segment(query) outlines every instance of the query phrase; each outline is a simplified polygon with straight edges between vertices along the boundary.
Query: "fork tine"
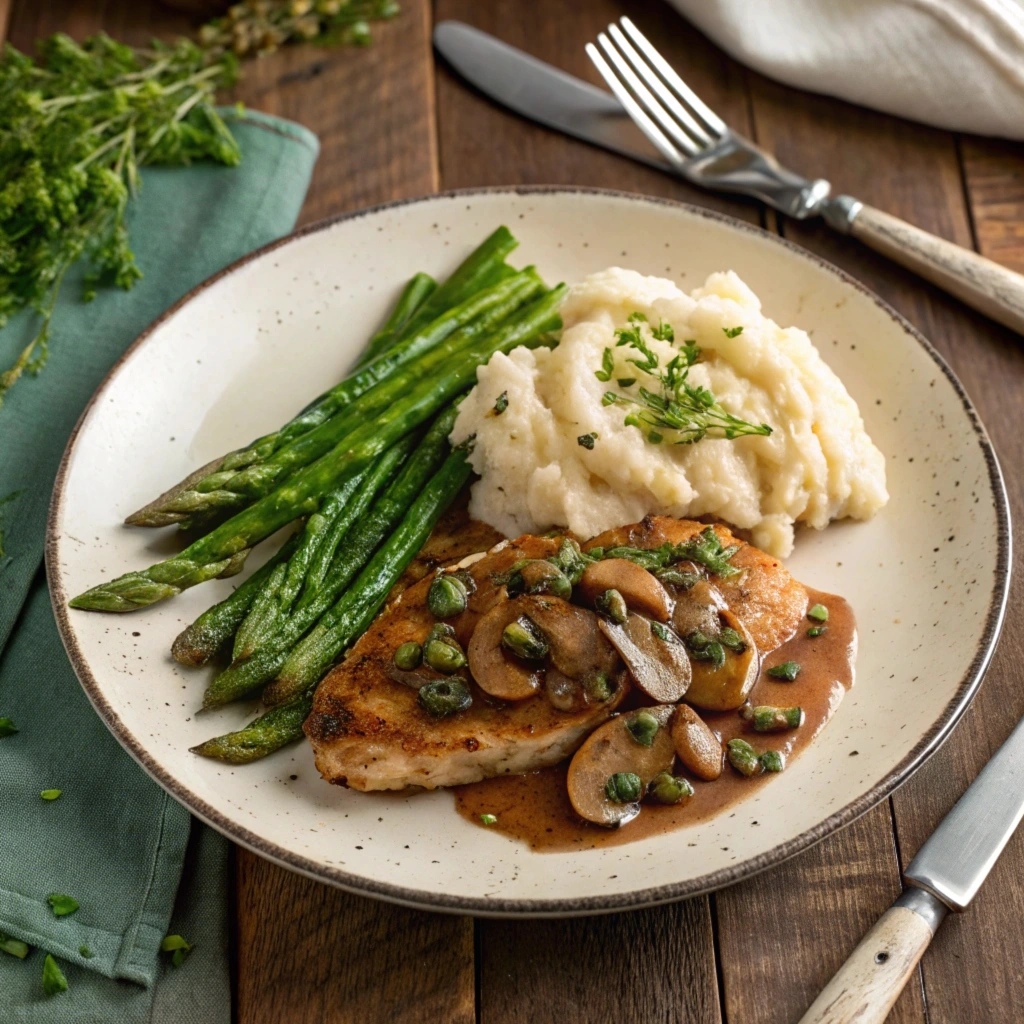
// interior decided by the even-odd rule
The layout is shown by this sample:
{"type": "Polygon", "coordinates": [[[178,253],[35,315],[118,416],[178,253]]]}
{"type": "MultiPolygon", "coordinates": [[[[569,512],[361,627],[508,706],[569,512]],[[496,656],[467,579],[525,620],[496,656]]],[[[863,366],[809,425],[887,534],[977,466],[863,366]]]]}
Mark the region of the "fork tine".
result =
{"type": "Polygon", "coordinates": [[[685,161],[683,154],[677,149],[651,119],[619,80],[598,49],[593,43],[586,43],[585,51],[602,77],[636,124],[663,156],[674,166],[681,166],[685,161]]]}
{"type": "MultiPolygon", "coordinates": [[[[658,123],[663,131],[668,134],[678,147],[692,157],[697,154],[698,149],[695,143],[670,116],[634,72],[629,64],[614,46],[606,33],[599,33],[598,42],[605,55],[615,67],[620,79],[624,79],[641,105],[658,123]]],[[[614,26],[610,26],[610,30],[614,30],[614,26]]]]}
{"type": "Polygon", "coordinates": [[[617,25],[610,25],[609,34],[632,65],[645,84],[649,87],[702,148],[713,144],[713,138],[678,100],[636,50],[617,25]]]}
{"type": "Polygon", "coordinates": [[[684,102],[688,104],[695,114],[702,119],[715,136],[720,136],[728,130],[724,121],[707,106],[686,84],[627,16],[623,16],[620,21],[627,34],[684,102]]]}

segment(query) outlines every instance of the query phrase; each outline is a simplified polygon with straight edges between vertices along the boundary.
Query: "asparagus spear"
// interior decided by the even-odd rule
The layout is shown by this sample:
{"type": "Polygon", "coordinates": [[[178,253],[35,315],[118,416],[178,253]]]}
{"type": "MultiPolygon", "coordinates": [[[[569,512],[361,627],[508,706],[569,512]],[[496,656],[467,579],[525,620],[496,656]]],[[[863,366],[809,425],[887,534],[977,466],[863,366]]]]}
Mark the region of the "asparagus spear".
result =
{"type": "MultiPolygon", "coordinates": [[[[324,637],[319,641],[317,663],[325,667],[353,639],[368,628],[395,582],[423,545],[438,520],[471,474],[463,451],[454,451],[416,501],[397,529],[374,556],[339,604],[345,605],[333,630],[332,639],[337,648],[331,658],[323,662],[328,648],[324,637]]],[[[319,673],[306,688],[259,717],[242,730],[212,739],[191,749],[194,753],[237,764],[255,761],[302,736],[302,725],[312,706],[312,695],[319,673]]]]}
{"type": "MultiPolygon", "coordinates": [[[[125,521],[130,525],[163,526],[182,521],[185,515],[163,508],[183,491],[193,489],[198,481],[220,471],[235,470],[264,460],[281,447],[328,419],[350,400],[347,390],[338,391],[348,386],[348,378],[312,402],[279,430],[255,440],[247,446],[215,460],[165,492],[148,505],[129,516],[125,521]]],[[[519,244],[506,228],[500,227],[469,255],[445,283],[434,291],[428,300],[419,307],[402,329],[400,340],[407,340],[432,323],[448,310],[464,302],[490,282],[496,284],[507,271],[503,260],[519,244]]]]}
{"type": "Polygon", "coordinates": [[[543,286],[535,271],[529,268],[490,289],[480,292],[380,358],[350,382],[370,373],[379,363],[396,358],[410,345],[430,342],[430,350],[364,392],[330,419],[303,434],[259,463],[234,472],[223,470],[209,476],[164,504],[160,513],[182,513],[191,517],[214,513],[225,508],[240,508],[269,493],[295,472],[325,454],[361,423],[389,406],[394,399],[407,391],[411,381],[421,379],[443,365],[446,359],[478,338],[491,332],[543,286]]]}
{"type": "Polygon", "coordinates": [[[557,311],[566,291],[561,285],[527,306],[512,324],[478,340],[448,360],[437,377],[423,378],[379,417],[365,423],[331,451],[290,478],[286,484],[228,520],[175,556],[140,572],[129,573],[77,596],[70,603],[71,607],[89,610],[128,611],[154,603],[223,571],[227,561],[296,518],[316,510],[321,496],[365,469],[372,460],[469,387],[475,377],[477,367],[498,351],[506,351],[520,344],[540,344],[539,336],[559,324],[557,311]]]}
{"type": "MultiPolygon", "coordinates": [[[[255,601],[244,633],[241,629],[232,654],[235,661],[247,658],[286,622],[295,599],[313,563],[323,559],[329,566],[339,545],[355,524],[363,521],[380,491],[387,486],[412,453],[418,439],[412,432],[383,454],[368,472],[339,488],[331,498],[338,497],[340,506],[310,559],[300,543],[276,582],[268,579],[263,607],[258,612],[255,601]]],[[[318,512],[307,523],[307,532],[318,512]]]]}
{"type": "Polygon", "coordinates": [[[405,286],[394,309],[378,331],[373,336],[356,364],[356,368],[363,366],[393,346],[402,336],[403,331],[414,314],[437,288],[437,282],[426,273],[417,273],[405,286]]]}
{"type": "Polygon", "coordinates": [[[214,679],[204,694],[203,708],[220,706],[253,691],[274,677],[285,661],[291,649],[336,601],[386,538],[392,533],[444,461],[449,451],[448,438],[457,414],[457,403],[453,403],[438,416],[399,476],[347,538],[337,553],[323,585],[302,597],[292,617],[262,643],[248,659],[234,664],[214,679]]]}
{"type": "Polygon", "coordinates": [[[192,666],[202,665],[209,661],[234,634],[254,601],[277,566],[289,557],[297,545],[298,535],[293,534],[277,553],[258,569],[227,598],[210,608],[178,635],[172,647],[172,656],[181,664],[192,666]]]}

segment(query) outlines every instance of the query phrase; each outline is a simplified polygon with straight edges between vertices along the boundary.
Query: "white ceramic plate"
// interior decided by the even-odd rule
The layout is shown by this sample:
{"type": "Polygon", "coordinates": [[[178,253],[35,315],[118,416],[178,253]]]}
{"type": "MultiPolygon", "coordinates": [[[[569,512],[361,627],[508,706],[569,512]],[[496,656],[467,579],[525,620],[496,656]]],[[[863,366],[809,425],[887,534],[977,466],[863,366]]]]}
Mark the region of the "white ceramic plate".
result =
{"type": "Polygon", "coordinates": [[[929,344],[890,309],[843,274],[777,237],[698,209],[623,194],[566,189],[462,192],[396,204],[315,226],[247,258],[196,289],[138,339],[99,389],[69,442],[52,503],[47,558],[51,590],[64,643],[90,699],[115,735],[159,783],[200,817],[237,841],[282,864],[352,890],[425,907],[490,914],[577,914],[653,904],[721,886],[790,856],[856,817],[906,779],[944,740],[980,684],[999,630],[1008,580],[1008,510],[995,454],[959,383],[929,344]],[[538,853],[458,817],[450,793],[368,796],[320,782],[307,745],[295,745],[259,763],[237,769],[191,755],[188,747],[249,720],[253,705],[194,715],[209,674],[175,665],[167,651],[180,628],[239,581],[219,581],[129,616],[68,612],[65,600],[103,579],[141,568],[174,550],[173,531],[136,531],[119,525],[123,517],[199,465],[282,422],[346,371],[408,277],[421,268],[441,277],[501,222],[523,243],[512,260],[536,264],[549,281],[571,281],[612,264],[624,265],[695,287],[710,271],[733,268],[761,295],[768,316],[806,329],[862,408],[868,431],[887,457],[891,503],[874,521],[800,533],[789,567],[800,580],[850,599],[858,617],[861,641],[856,684],[821,738],[780,777],[717,820],[632,844],[569,854],[538,853]]]}

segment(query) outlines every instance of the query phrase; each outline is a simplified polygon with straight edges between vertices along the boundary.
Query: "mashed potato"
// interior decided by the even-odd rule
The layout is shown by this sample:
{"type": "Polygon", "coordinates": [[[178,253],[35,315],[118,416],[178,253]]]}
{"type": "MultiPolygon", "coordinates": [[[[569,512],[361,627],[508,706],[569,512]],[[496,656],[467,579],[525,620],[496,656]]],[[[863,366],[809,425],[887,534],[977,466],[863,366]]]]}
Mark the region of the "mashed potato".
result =
{"type": "Polygon", "coordinates": [[[571,291],[562,308],[564,332],[553,350],[517,348],[507,355],[498,354],[478,370],[478,383],[463,403],[450,440],[458,444],[475,435],[470,461],[481,479],[472,487],[470,514],[510,536],[566,526],[584,539],[652,513],[686,517],[711,515],[751,532],[754,544],[781,558],[792,551],[796,521],[821,530],[834,518],[868,518],[887,502],[884,458],[867,435],[857,406],[802,329],[782,328],[761,314],[759,300],[734,272],[711,274],[704,286],[687,296],[669,281],[614,267],[588,277],[571,291]],[[651,380],[624,361],[639,354],[616,343],[615,333],[635,310],[656,325],[661,319],[674,326],[674,343],[644,335],[663,367],[685,341],[695,339],[703,354],[690,371],[689,383],[709,388],[728,412],[754,424],[769,423],[771,436],[746,436],[732,440],[708,437],[694,444],[651,443],[637,426],[624,425],[628,407],[601,404],[606,391],[635,396],[638,387],[620,388],[617,379],[632,376],[651,387],[651,380]],[[606,348],[613,351],[616,365],[609,383],[596,378],[606,348]],[[494,403],[504,393],[508,406],[498,415],[494,403]],[[587,434],[596,434],[592,449],[578,441],[587,434]]]}

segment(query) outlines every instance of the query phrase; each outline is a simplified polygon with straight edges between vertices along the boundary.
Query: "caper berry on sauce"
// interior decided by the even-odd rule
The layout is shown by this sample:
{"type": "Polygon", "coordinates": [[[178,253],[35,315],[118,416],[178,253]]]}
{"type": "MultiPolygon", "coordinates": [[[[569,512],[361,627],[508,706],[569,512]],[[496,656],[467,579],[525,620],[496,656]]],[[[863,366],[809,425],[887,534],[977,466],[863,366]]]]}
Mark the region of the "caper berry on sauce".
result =
{"type": "Polygon", "coordinates": [[[617,772],[610,776],[606,782],[605,793],[609,800],[618,803],[631,803],[639,800],[643,789],[642,781],[638,775],[632,772],[617,772]]]}
{"type": "Polygon", "coordinates": [[[804,717],[803,709],[797,706],[791,707],[780,707],[765,705],[752,707],[748,705],[741,709],[741,717],[750,722],[755,731],[762,733],[778,732],[797,728],[803,723],[804,717]]]}
{"type": "Polygon", "coordinates": [[[418,643],[412,641],[401,644],[394,653],[394,662],[396,667],[404,671],[411,671],[420,666],[423,655],[423,647],[418,643]]]}
{"type": "Polygon", "coordinates": [[[459,614],[466,610],[468,603],[468,592],[465,583],[454,574],[442,573],[435,577],[429,589],[427,596],[427,605],[432,614],[439,619],[446,619],[459,614]]]}
{"type": "Polygon", "coordinates": [[[662,772],[653,779],[648,788],[648,795],[660,804],[675,805],[693,796],[694,792],[692,785],[683,777],[674,776],[669,772],[662,772]]]}
{"type": "Polygon", "coordinates": [[[447,675],[452,674],[466,665],[466,658],[460,646],[453,639],[429,639],[423,649],[423,660],[427,665],[435,670],[447,675]]]}
{"type": "Polygon", "coordinates": [[[660,726],[656,717],[644,710],[640,710],[625,719],[626,728],[635,741],[643,746],[649,747],[653,745],[654,738],[660,726]]]}
{"type": "Polygon", "coordinates": [[[523,614],[504,628],[501,644],[513,654],[526,660],[541,660],[548,654],[549,646],[545,638],[534,622],[523,614]]]}
{"type": "Polygon", "coordinates": [[[465,710],[471,706],[472,698],[467,684],[461,677],[453,676],[448,678],[433,681],[423,686],[418,690],[417,697],[419,704],[432,716],[440,718],[465,710]]]}

